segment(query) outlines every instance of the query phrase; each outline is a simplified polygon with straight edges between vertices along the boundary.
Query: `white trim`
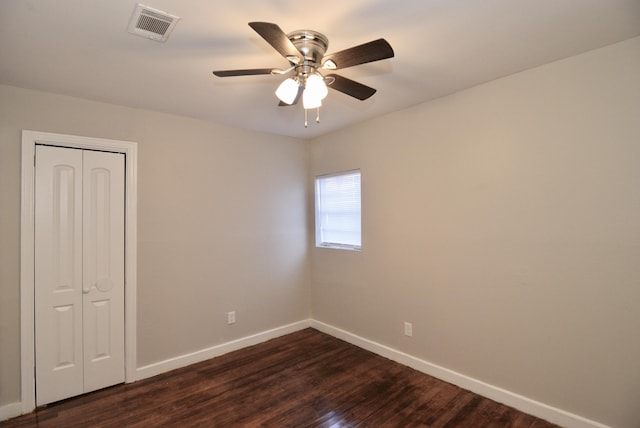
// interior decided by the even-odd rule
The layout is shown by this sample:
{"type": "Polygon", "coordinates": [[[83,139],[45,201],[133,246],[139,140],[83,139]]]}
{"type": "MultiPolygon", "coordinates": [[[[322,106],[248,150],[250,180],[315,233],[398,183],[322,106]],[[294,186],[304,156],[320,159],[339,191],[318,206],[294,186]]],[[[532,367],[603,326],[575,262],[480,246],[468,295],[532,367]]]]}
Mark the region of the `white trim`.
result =
{"type": "Polygon", "coordinates": [[[0,421],[2,421],[22,415],[22,405],[19,401],[18,403],[13,403],[1,406],[0,407],[0,421]]]}
{"type": "Polygon", "coordinates": [[[22,150],[21,230],[20,285],[21,318],[20,322],[21,330],[21,393],[22,413],[27,413],[35,408],[35,387],[34,312],[34,220],[35,216],[34,207],[34,173],[35,143],[33,146],[25,142],[25,134],[23,131],[22,150]]]}
{"type": "Polygon", "coordinates": [[[137,277],[137,143],[130,142],[23,130],[22,135],[21,253],[20,261],[21,313],[21,409],[23,414],[28,413],[35,408],[34,349],[34,232],[34,177],[35,169],[34,164],[36,143],[75,148],[124,153],[126,158],[125,261],[125,382],[135,381],[136,361],[136,335],[137,305],[136,301],[137,277]]]}
{"type": "Polygon", "coordinates": [[[137,380],[148,378],[156,375],[203,361],[234,351],[251,346],[288,334],[310,327],[310,320],[304,320],[276,328],[235,340],[221,344],[198,351],[144,366],[137,369],[137,380]]]}
{"type": "MultiPolygon", "coordinates": [[[[327,179],[351,175],[357,175],[359,180],[361,180],[362,174],[360,168],[346,171],[315,176],[314,186],[315,218],[315,244],[316,248],[323,248],[354,251],[362,251],[362,241],[359,245],[334,242],[324,241],[322,235],[322,223],[323,223],[321,211],[323,212],[327,209],[322,207],[321,200],[322,193],[321,190],[321,182],[327,179]]],[[[360,197],[360,205],[361,203],[361,189],[357,189],[360,197]]],[[[360,224],[361,222],[361,207],[359,207],[360,215],[360,224]]],[[[362,233],[360,230],[360,240],[362,240],[362,233]]],[[[353,214],[353,209],[349,214],[353,214]]]]}
{"type": "Polygon", "coordinates": [[[531,399],[434,364],[338,328],[316,320],[310,320],[310,327],[397,362],[429,375],[471,391],[485,397],[515,408],[519,410],[567,428],[608,428],[608,426],[531,399]]]}
{"type": "MultiPolygon", "coordinates": [[[[144,379],[206,360],[310,327],[364,349],[442,380],[456,385],[485,397],[513,407],[524,412],[568,428],[610,428],[609,426],[545,404],[481,381],[410,355],[319,321],[311,319],[300,321],[221,344],[198,351],[147,365],[136,369],[135,373],[127,372],[127,382],[144,379]]],[[[34,409],[25,410],[23,393],[23,403],[14,403],[0,407],[0,421],[29,412],[34,409]]]]}

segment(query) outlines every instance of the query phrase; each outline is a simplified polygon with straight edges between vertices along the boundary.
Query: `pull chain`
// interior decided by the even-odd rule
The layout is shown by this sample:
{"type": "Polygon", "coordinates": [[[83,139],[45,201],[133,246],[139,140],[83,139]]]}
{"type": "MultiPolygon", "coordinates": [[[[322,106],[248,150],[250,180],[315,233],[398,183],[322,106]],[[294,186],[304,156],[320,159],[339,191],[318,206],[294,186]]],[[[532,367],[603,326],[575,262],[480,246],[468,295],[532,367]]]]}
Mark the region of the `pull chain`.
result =
{"type": "MultiPolygon", "coordinates": [[[[307,128],[308,126],[308,109],[304,109],[304,127],[307,128]]],[[[317,113],[315,121],[317,122],[315,123],[320,123],[320,109],[318,106],[317,111],[317,113]]]]}

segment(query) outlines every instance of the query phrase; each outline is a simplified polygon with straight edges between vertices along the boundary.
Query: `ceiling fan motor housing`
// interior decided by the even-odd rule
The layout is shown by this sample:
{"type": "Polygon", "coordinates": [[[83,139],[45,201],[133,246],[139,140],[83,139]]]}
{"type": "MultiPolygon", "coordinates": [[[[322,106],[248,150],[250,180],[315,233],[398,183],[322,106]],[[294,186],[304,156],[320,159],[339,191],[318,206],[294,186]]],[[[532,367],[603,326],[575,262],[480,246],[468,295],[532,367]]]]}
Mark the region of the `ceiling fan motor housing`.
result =
{"type": "Polygon", "coordinates": [[[318,32],[310,30],[297,30],[286,35],[303,57],[303,64],[297,64],[300,65],[306,65],[318,68],[329,44],[327,37],[318,32]]]}

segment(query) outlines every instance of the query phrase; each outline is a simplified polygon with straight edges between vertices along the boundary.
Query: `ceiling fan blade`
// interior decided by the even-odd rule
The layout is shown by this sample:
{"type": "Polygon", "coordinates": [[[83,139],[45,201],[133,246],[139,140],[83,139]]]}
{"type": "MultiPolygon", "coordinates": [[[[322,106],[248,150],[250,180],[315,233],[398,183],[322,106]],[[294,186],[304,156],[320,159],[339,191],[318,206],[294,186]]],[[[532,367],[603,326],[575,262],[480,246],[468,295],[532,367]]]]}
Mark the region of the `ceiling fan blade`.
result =
{"type": "Polygon", "coordinates": [[[394,57],[394,52],[391,46],[386,40],[382,38],[341,51],[327,55],[323,59],[323,68],[328,69],[342,69],[353,66],[366,63],[394,57]]]}
{"type": "Polygon", "coordinates": [[[372,96],[376,91],[376,89],[370,87],[347,78],[334,74],[326,75],[326,78],[334,78],[333,82],[328,85],[328,87],[361,100],[365,100],[372,96]]]}
{"type": "Polygon", "coordinates": [[[259,69],[245,69],[233,70],[213,71],[213,74],[219,77],[232,77],[237,76],[258,75],[271,74],[274,69],[268,68],[263,68],[259,69]]]}
{"type": "Polygon", "coordinates": [[[275,24],[266,22],[250,22],[249,25],[250,26],[277,51],[284,57],[294,64],[299,63],[302,59],[300,53],[279,26],[275,24]]]}

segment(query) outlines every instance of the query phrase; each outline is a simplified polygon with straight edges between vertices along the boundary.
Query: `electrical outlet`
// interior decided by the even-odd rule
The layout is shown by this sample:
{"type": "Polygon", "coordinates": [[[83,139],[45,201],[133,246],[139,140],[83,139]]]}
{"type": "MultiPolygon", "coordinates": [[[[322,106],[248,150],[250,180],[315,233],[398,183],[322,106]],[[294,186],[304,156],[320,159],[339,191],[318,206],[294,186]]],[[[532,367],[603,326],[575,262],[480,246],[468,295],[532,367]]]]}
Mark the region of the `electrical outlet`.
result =
{"type": "Polygon", "coordinates": [[[404,322],[404,332],[405,336],[407,336],[411,337],[412,335],[412,323],[408,322],[404,322]]]}
{"type": "Polygon", "coordinates": [[[231,311],[227,313],[227,323],[230,325],[235,323],[236,321],[236,313],[235,311],[231,311]]]}

